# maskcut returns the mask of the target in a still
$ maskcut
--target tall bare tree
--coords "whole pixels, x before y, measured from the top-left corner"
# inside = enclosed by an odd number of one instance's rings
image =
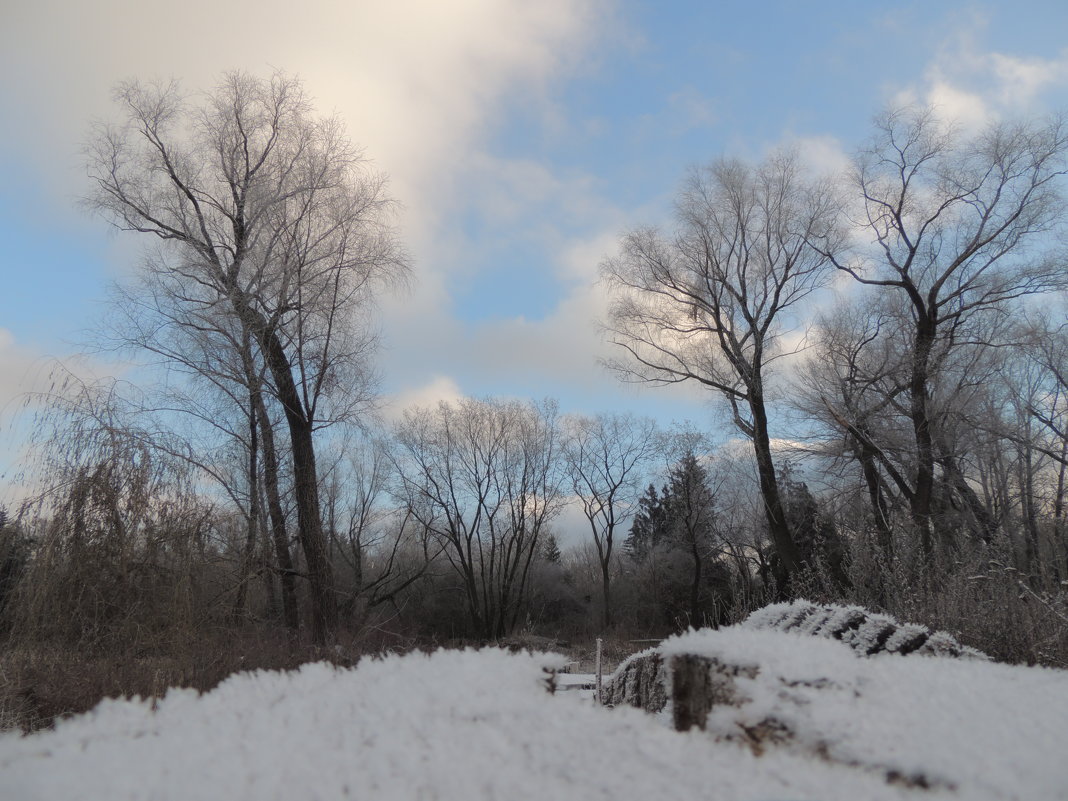
[[[647,418],[641,419],[628,415],[602,415],[594,417],[572,417],[566,423],[567,436],[564,452],[572,488],[579,500],[590,528],[600,566],[603,604],[602,623],[606,629],[612,625],[611,598],[611,567],[617,531],[635,512],[641,488],[642,471],[656,450],[657,432],[655,422]]]
[[[299,625],[294,567],[281,498],[278,452],[275,441],[275,425],[265,400],[266,367],[256,353],[250,332],[232,317],[210,309],[192,309],[174,303],[171,284],[160,280],[165,273],[148,269],[132,280],[114,288],[110,312],[98,335],[103,345],[143,357],[147,354],[172,376],[182,376],[187,380],[167,382],[152,394],[151,407],[144,410],[163,421],[178,415],[193,420],[192,429],[206,429],[206,443],[225,448],[233,443],[247,451],[245,509],[248,531],[235,602],[235,613],[239,618],[244,605],[244,593],[251,578],[252,560],[263,505],[268,513],[271,545],[281,588],[283,620],[294,631]],[[200,468],[204,466],[203,451],[194,449]],[[225,475],[210,469],[208,476],[225,481]]]
[[[429,537],[427,531],[406,508],[389,505],[386,499],[394,482],[391,442],[383,437],[369,438],[365,436],[358,439],[345,437],[335,444],[338,458],[329,468],[325,483],[326,524],[331,538],[332,561],[347,568],[344,584],[339,584],[343,615],[357,619],[371,609],[394,601],[410,586],[429,577],[433,563],[440,553],[441,545]]]
[[[883,557],[890,560],[895,552],[893,513],[898,498],[911,498],[912,488],[905,475],[902,454],[908,451],[907,440],[903,443],[898,424],[901,413],[902,381],[902,326],[899,316],[879,303],[880,298],[866,298],[856,302],[839,304],[830,312],[816,317],[811,331],[812,351],[799,373],[799,391],[793,394],[793,402],[815,426],[815,435],[821,443],[816,450],[831,461],[830,470],[843,469],[853,461],[859,466],[871,510],[871,516]]]
[[[1060,188],[1068,154],[1068,130],[1060,119],[1022,123],[995,123],[976,136],[967,138],[938,119],[930,108],[906,108],[888,111],[877,119],[875,137],[857,157],[850,179],[860,201],[858,224],[873,242],[845,257],[834,239],[825,245],[811,238],[823,255],[862,284],[901,294],[910,316],[905,392],[915,452],[909,501],[912,520],[927,553],[932,549],[932,509],[937,467],[946,455],[939,447],[939,433],[931,409],[933,366],[951,348],[975,343],[984,315],[1003,314],[1014,300],[1064,284],[1065,260],[1049,246],[1048,234],[1061,222],[1063,206]]]
[[[226,74],[215,90],[191,104],[174,83],[157,87],[125,82],[115,93],[125,115],[124,125],[98,127],[88,149],[90,175],[97,189],[90,201],[120,229],[153,235],[161,245],[146,263],[175,310],[195,325],[199,315],[226,315],[250,335],[269,377],[268,388],[282,408],[289,433],[299,537],[307,565],[315,641],[325,641],[337,623],[337,608],[319,504],[314,432],[325,423],[351,412],[360,399],[352,376],[365,371],[368,340],[362,328],[364,304],[379,281],[402,273],[406,264],[389,221],[392,206],[381,177],[373,173],[349,143],[339,120],[315,118],[299,81],[278,73],[266,81],[238,72]]]
[[[559,456],[559,436],[555,405],[465,399],[453,405],[442,403],[435,409],[408,410],[397,431],[400,496],[410,513],[443,547],[444,554],[462,581],[471,622],[478,635],[494,639],[511,633],[519,621],[530,571],[547,525],[561,508],[563,476]]]
[[[676,202],[676,233],[668,236],[653,228],[640,228],[624,236],[620,254],[603,262],[603,274],[617,294],[606,326],[610,337],[627,355],[609,363],[626,378],[660,385],[694,381],[722,395],[730,404],[736,426],[752,442],[768,526],[784,580],[799,567],[801,557],[791,535],[779,494],[768,421],[766,380],[771,362],[783,353],[782,338],[795,307],[827,279],[832,256],[841,240],[837,200],[829,184],[807,179],[793,156],[779,153],[756,167],[725,159],[691,172]],[[810,246],[815,239],[823,243],[823,253]]]

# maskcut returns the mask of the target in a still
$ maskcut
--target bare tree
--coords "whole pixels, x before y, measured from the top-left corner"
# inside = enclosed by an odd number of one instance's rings
[[[494,639],[509,634],[519,622],[527,582],[546,526],[559,510],[562,500],[558,436],[555,404],[465,400],[452,405],[443,402],[435,409],[408,410],[397,431],[400,484],[398,494],[413,518],[441,543],[446,557],[462,581],[471,623],[480,636]]]
[[[602,415],[590,418],[578,416],[567,419],[564,453],[572,488],[581,503],[584,515],[589,523],[601,572],[603,608],[602,623],[606,629],[612,625],[611,598],[611,567],[617,531],[634,514],[641,489],[642,470],[656,451],[657,433],[655,422],[647,418],[636,418],[631,415]]]
[[[870,506],[871,518],[884,559],[892,558],[895,550],[893,514],[901,499],[910,499],[914,490],[908,478],[911,451],[909,436],[901,431],[902,399],[906,394],[904,360],[906,325],[898,312],[877,296],[869,296],[850,303],[840,303],[815,319],[810,331],[811,353],[798,373],[798,386],[792,402],[815,426],[813,437],[820,443],[812,450],[827,459],[827,470],[837,473],[853,463],[859,467]]]
[[[609,363],[628,379],[664,385],[692,380],[722,395],[731,406],[736,427],[752,442],[768,525],[784,578],[797,569],[801,559],[784,514],[777,483],[768,422],[766,381],[770,363],[783,353],[782,334],[795,307],[826,280],[831,259],[841,238],[836,199],[828,184],[806,180],[794,157],[780,154],[755,167],[726,159],[691,172],[677,201],[677,232],[671,237],[649,228],[635,230],[623,238],[620,255],[603,262],[603,274],[617,293],[607,326],[611,341],[624,349],[628,357]],[[824,253],[810,246],[815,239],[823,243]]]
[[[1011,409],[1016,414],[1017,429],[1007,437],[1020,451],[1022,492],[1030,493],[1024,509],[1028,539],[1027,555],[1028,569],[1033,570],[1039,539],[1038,525],[1039,507],[1044,506],[1046,515],[1052,519],[1050,551],[1055,555],[1050,564],[1055,581],[1068,574],[1068,534],[1065,523],[1068,488],[1068,346],[1068,325],[1055,323],[1047,317],[1037,315],[1024,323],[1022,333],[1022,363],[1009,364],[1006,369],[1005,385],[1010,397]],[[1043,505],[1039,491],[1040,478],[1045,480],[1047,500]]]
[[[345,438],[338,445],[339,459],[330,467],[325,484],[326,524],[330,535],[333,561],[342,563],[347,569],[347,586],[341,587],[343,614],[352,617],[386,603],[391,603],[409,587],[429,574],[431,566],[441,551],[441,545],[427,538],[427,532],[406,508],[397,509],[387,503],[395,462],[390,453],[391,443],[383,438],[371,438],[354,441]]]
[[[299,538],[304,552],[312,598],[313,638],[322,643],[336,625],[337,609],[319,505],[314,432],[326,422],[346,416],[362,398],[349,390],[354,373],[365,371],[368,342],[359,312],[378,280],[394,276],[406,266],[389,223],[391,201],[385,196],[383,179],[372,172],[348,142],[338,119],[315,119],[299,82],[279,73],[264,81],[242,73],[231,73],[195,106],[184,98],[175,84],[145,87],[135,82],[121,84],[116,94],[127,118],[123,126],[100,126],[89,147],[89,172],[97,187],[91,202],[120,229],[154,235],[162,244],[145,269],[153,272],[178,317],[194,321],[202,314],[230,316],[250,336],[269,377],[269,389],[282,408],[289,431]]]
[[[1068,145],[1068,132],[1060,120],[993,124],[975,138],[964,138],[925,108],[894,109],[877,119],[875,137],[856,159],[851,179],[862,206],[857,222],[874,242],[845,259],[835,238],[824,244],[810,237],[826,258],[861,283],[904,296],[912,323],[907,350],[905,393],[915,453],[909,501],[912,520],[927,553],[932,548],[932,509],[937,466],[946,454],[939,449],[937,425],[931,411],[933,368],[940,350],[974,343],[983,315],[1004,313],[1011,301],[1064,284],[1064,260],[1046,247],[1045,235],[1059,223],[1063,209],[1060,188]]]
[[[275,422],[268,410],[266,366],[258,359],[250,332],[231,316],[219,313],[214,308],[198,309],[175,303],[163,271],[145,270],[135,280],[114,287],[110,313],[97,336],[103,346],[150,356],[173,377],[183,376],[183,381],[168,381],[152,392],[151,406],[143,410],[163,424],[173,424],[176,415],[192,420],[193,426],[184,428],[186,436],[196,436],[196,429],[202,429],[206,448],[236,444],[247,452],[246,489],[243,507],[248,529],[234,607],[236,617],[242,617],[261,516],[269,519],[270,539],[281,589],[283,619],[288,627],[296,631],[299,622],[294,568],[279,484],[279,457],[275,441]],[[207,474],[218,481],[226,477],[213,470]]]

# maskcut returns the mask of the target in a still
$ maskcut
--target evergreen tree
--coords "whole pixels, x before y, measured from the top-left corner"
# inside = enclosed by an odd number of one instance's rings
[[[631,559],[647,571],[647,580],[654,589],[652,601],[657,619],[674,626],[687,625],[699,626],[711,621],[720,623],[731,598],[730,571],[716,559],[715,530],[715,501],[707,470],[692,452],[687,452],[669,472],[667,485],[659,492],[651,484],[639,502],[639,507],[624,547]],[[657,548],[664,555],[654,564],[649,555]]]
[[[630,531],[624,543],[624,550],[633,561],[640,563],[648,556],[649,552],[661,542],[667,539],[669,525],[667,507],[668,490],[666,486],[660,494],[654,485],[650,484],[638,503],[639,507],[633,518]]]
[[[551,533],[547,535],[546,542],[543,549],[543,557],[547,563],[555,565],[560,563],[562,555],[555,535]]]
[[[703,582],[706,564],[710,559],[712,547],[714,515],[714,499],[708,481],[708,473],[692,452],[687,452],[671,471],[667,493],[667,513],[673,547],[685,553],[691,564],[688,591],[687,615],[690,625],[697,626],[704,622],[703,597]]]
[[[844,567],[844,543],[832,520],[823,514],[816,499],[805,482],[795,479],[788,465],[781,473],[780,486],[785,513],[801,555],[803,565],[809,571],[829,577],[833,585],[825,590],[837,590],[847,586],[848,582]]]

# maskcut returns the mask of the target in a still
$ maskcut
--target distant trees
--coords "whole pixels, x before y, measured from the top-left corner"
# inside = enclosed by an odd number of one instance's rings
[[[567,421],[566,436],[563,452],[572,489],[589,524],[601,571],[602,597],[602,624],[607,629],[612,625],[611,572],[617,531],[635,512],[642,474],[659,442],[656,425],[651,419],[639,419],[629,415],[599,415],[595,417],[574,417]]]
[[[985,386],[984,406],[968,415],[967,422],[988,441],[979,487],[1000,526],[1015,529],[1020,547],[1018,566],[1034,586],[1046,586],[1068,575],[1068,542],[1064,522],[1068,492],[1068,387],[1065,366],[1068,355],[1068,338],[1065,325],[1046,312],[1023,317],[1010,329],[1017,342],[997,349],[994,361],[995,377]]]
[[[689,598],[689,620],[691,625],[699,625],[704,622],[701,602],[702,580],[713,549],[714,527],[714,499],[707,472],[692,452],[687,452],[671,472],[668,485],[667,506],[672,528],[671,532],[677,548],[687,553],[692,565]]]
[[[19,525],[10,519],[7,508],[0,504],[0,634],[4,628],[4,611],[10,597],[14,592],[30,560],[31,544]]]
[[[390,224],[391,203],[383,182],[350,145],[338,120],[315,118],[299,82],[279,73],[264,81],[236,71],[225,75],[216,90],[192,105],[175,84],[147,87],[135,82],[122,84],[115,94],[126,116],[124,125],[99,127],[89,147],[89,172],[97,187],[91,202],[120,229],[153,235],[159,245],[146,262],[144,274],[160,320],[193,331],[232,332],[229,344],[217,336],[211,340],[221,348],[249,340],[255,348],[239,355],[256,360],[245,374],[258,428],[265,432],[271,423],[256,400],[263,365],[263,386],[280,407],[287,424],[299,534],[311,589],[314,638],[322,643],[337,624],[337,606],[321,516],[314,433],[327,422],[343,418],[361,403],[368,344],[360,312],[375,286],[402,273],[406,264]],[[209,364],[189,365],[207,372]]]
[[[688,579],[679,582],[670,566],[661,566],[659,576],[651,574],[650,579],[659,586],[651,588],[653,606],[665,606],[668,613],[682,616],[693,627],[721,621],[720,614],[728,606],[730,592],[729,569],[720,560],[722,549],[718,540],[720,533],[717,523],[717,503],[709,472],[693,451],[686,451],[668,473],[667,482],[660,492],[651,484],[641,499],[625,544],[625,551],[635,563],[653,573],[658,572],[653,562],[680,556],[688,563]]]
[[[398,498],[412,518],[440,543],[445,557],[461,581],[471,628],[482,638],[497,638],[510,634],[519,622],[531,569],[544,544],[547,526],[562,506],[564,477],[559,456],[560,438],[555,404],[465,399],[454,404],[442,403],[434,409],[410,409],[397,429]]]
[[[690,172],[676,202],[676,231],[668,236],[652,228],[637,229],[623,237],[619,254],[603,262],[603,274],[616,295],[607,320],[608,337],[627,354],[610,364],[625,378],[660,385],[692,380],[722,395],[729,402],[737,429],[752,443],[769,531],[780,560],[782,581],[801,566],[801,558],[782,507],[771,444],[767,402],[769,364],[784,354],[783,333],[794,307],[826,282],[843,237],[838,199],[830,184],[806,179],[795,157],[778,153],[756,167],[726,159]]]

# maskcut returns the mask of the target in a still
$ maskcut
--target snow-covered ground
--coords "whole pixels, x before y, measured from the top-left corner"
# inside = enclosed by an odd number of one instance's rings
[[[234,676],[203,697],[192,691],[172,691],[156,705],[138,701],[106,701],[90,713],[60,723],[55,730],[26,737],[0,736],[0,798],[5,800],[246,799],[539,799],[654,801],[661,798],[710,799],[1068,799],[1068,672],[919,657],[859,657],[840,643],[780,632],[730,630],[686,635],[664,643],[665,653],[694,652],[758,668],[754,678],[739,677],[740,706],[712,712],[708,731],[675,732],[656,717],[631,708],[601,709],[571,693],[547,694],[543,667],[563,664],[562,658],[497,651],[444,651],[365,661],[350,671],[314,664],[289,674],[259,672]],[[757,754],[730,736],[735,727],[773,717],[791,728],[792,741]],[[906,777],[925,776],[932,789],[886,782],[891,769]]]

